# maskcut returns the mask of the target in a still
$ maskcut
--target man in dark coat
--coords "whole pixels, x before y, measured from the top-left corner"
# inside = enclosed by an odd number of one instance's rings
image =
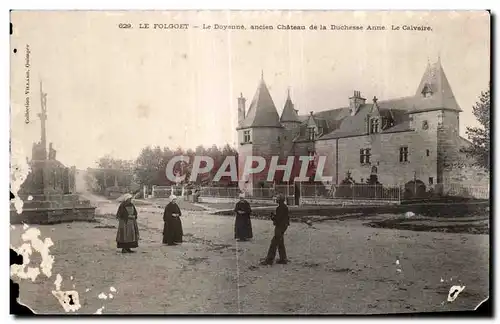
[[[279,252],[279,260],[276,262],[279,264],[287,264],[288,260],[286,255],[286,251],[284,243],[284,234],[287,229],[289,225],[289,219],[288,208],[285,203],[285,200],[283,196],[278,196],[278,205],[276,209],[276,214],[271,216],[275,227],[274,236],[272,239],[268,252],[267,257],[263,260],[261,262],[262,265],[272,265],[274,261],[276,254],[276,250],[280,251]]]
[[[171,200],[165,209],[163,217],[164,222],[163,237],[163,244],[172,245],[177,245],[177,243],[182,243],[182,239],[183,233],[182,224],[180,218],[181,214],[181,210],[177,204],[177,197],[171,196]]]
[[[236,204],[234,210],[236,214],[235,223],[235,239],[238,239],[240,241],[246,241],[253,237],[253,233],[252,228],[250,216],[251,214],[251,208],[249,203],[245,199],[244,194],[240,194],[239,198],[241,199]]]

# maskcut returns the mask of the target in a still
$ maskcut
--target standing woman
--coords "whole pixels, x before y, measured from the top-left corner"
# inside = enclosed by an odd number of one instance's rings
[[[118,230],[116,238],[117,244],[117,248],[122,249],[122,253],[129,253],[136,252],[130,249],[137,248],[139,239],[139,232],[137,222],[137,211],[132,201],[133,196],[128,193],[123,196],[123,202],[119,206],[116,216],[119,220]]]
[[[253,237],[252,227],[250,218],[251,210],[250,204],[245,200],[245,196],[243,193],[239,195],[240,200],[236,204],[234,211],[236,213],[235,226],[235,239],[238,239],[240,241],[246,241]]]
[[[182,243],[182,238],[183,234],[182,223],[180,219],[181,213],[179,206],[177,204],[177,197],[173,195],[169,198],[171,199],[170,203],[166,206],[163,217],[164,222],[163,239],[163,244],[172,245],[177,245],[177,243]]]

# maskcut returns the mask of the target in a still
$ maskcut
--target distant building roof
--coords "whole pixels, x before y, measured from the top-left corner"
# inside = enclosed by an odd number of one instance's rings
[[[275,106],[268,89],[265,83],[263,78],[262,78],[255,94],[251,103],[247,114],[245,118],[239,126],[239,128],[262,127],[283,127],[280,122],[279,116]]]

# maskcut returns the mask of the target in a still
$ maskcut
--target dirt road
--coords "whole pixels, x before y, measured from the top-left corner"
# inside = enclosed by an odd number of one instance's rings
[[[257,263],[265,254],[272,235],[272,223],[265,220],[253,220],[254,241],[239,243],[233,239],[233,221],[231,217],[210,215],[202,210],[185,211],[182,219],[185,233],[185,244],[173,247],[161,245],[162,210],[148,206],[139,206],[140,246],[135,254],[122,254],[115,248],[116,220],[109,216],[99,219],[101,223],[79,223],[39,226],[43,237],[49,237],[55,242],[50,252],[56,258],[51,279],[40,275],[35,282],[14,278],[21,286],[21,301],[40,313],[64,313],[63,309],[52,295],[56,273],[63,277],[62,290],[74,289],[79,292],[81,308],[77,313],[93,313],[103,306],[102,314],[203,313],[316,314],[363,314],[440,311],[472,309],[488,295],[489,275],[489,235],[417,232],[366,227],[358,220],[328,221],[314,224],[292,223],[286,234],[285,241],[291,263],[287,265],[261,266]],[[448,292],[453,285],[466,286],[454,302],[447,302]],[[11,245],[21,246],[22,226],[16,226],[11,232]],[[116,204],[100,202],[100,212],[104,214],[116,212]],[[109,296],[111,286],[116,289],[112,298],[102,299],[98,297],[102,292]],[[39,257],[34,254],[30,266],[39,265]]]

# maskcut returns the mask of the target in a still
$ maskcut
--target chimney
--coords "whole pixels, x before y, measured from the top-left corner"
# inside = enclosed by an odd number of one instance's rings
[[[241,92],[240,94],[240,96],[238,99],[238,124],[241,124],[245,118],[245,106],[246,100],[243,96]]]
[[[349,98],[350,100],[350,106],[349,104],[351,116],[353,116],[358,112],[360,107],[365,104],[366,99],[361,97],[360,91],[355,90],[353,96]]]

